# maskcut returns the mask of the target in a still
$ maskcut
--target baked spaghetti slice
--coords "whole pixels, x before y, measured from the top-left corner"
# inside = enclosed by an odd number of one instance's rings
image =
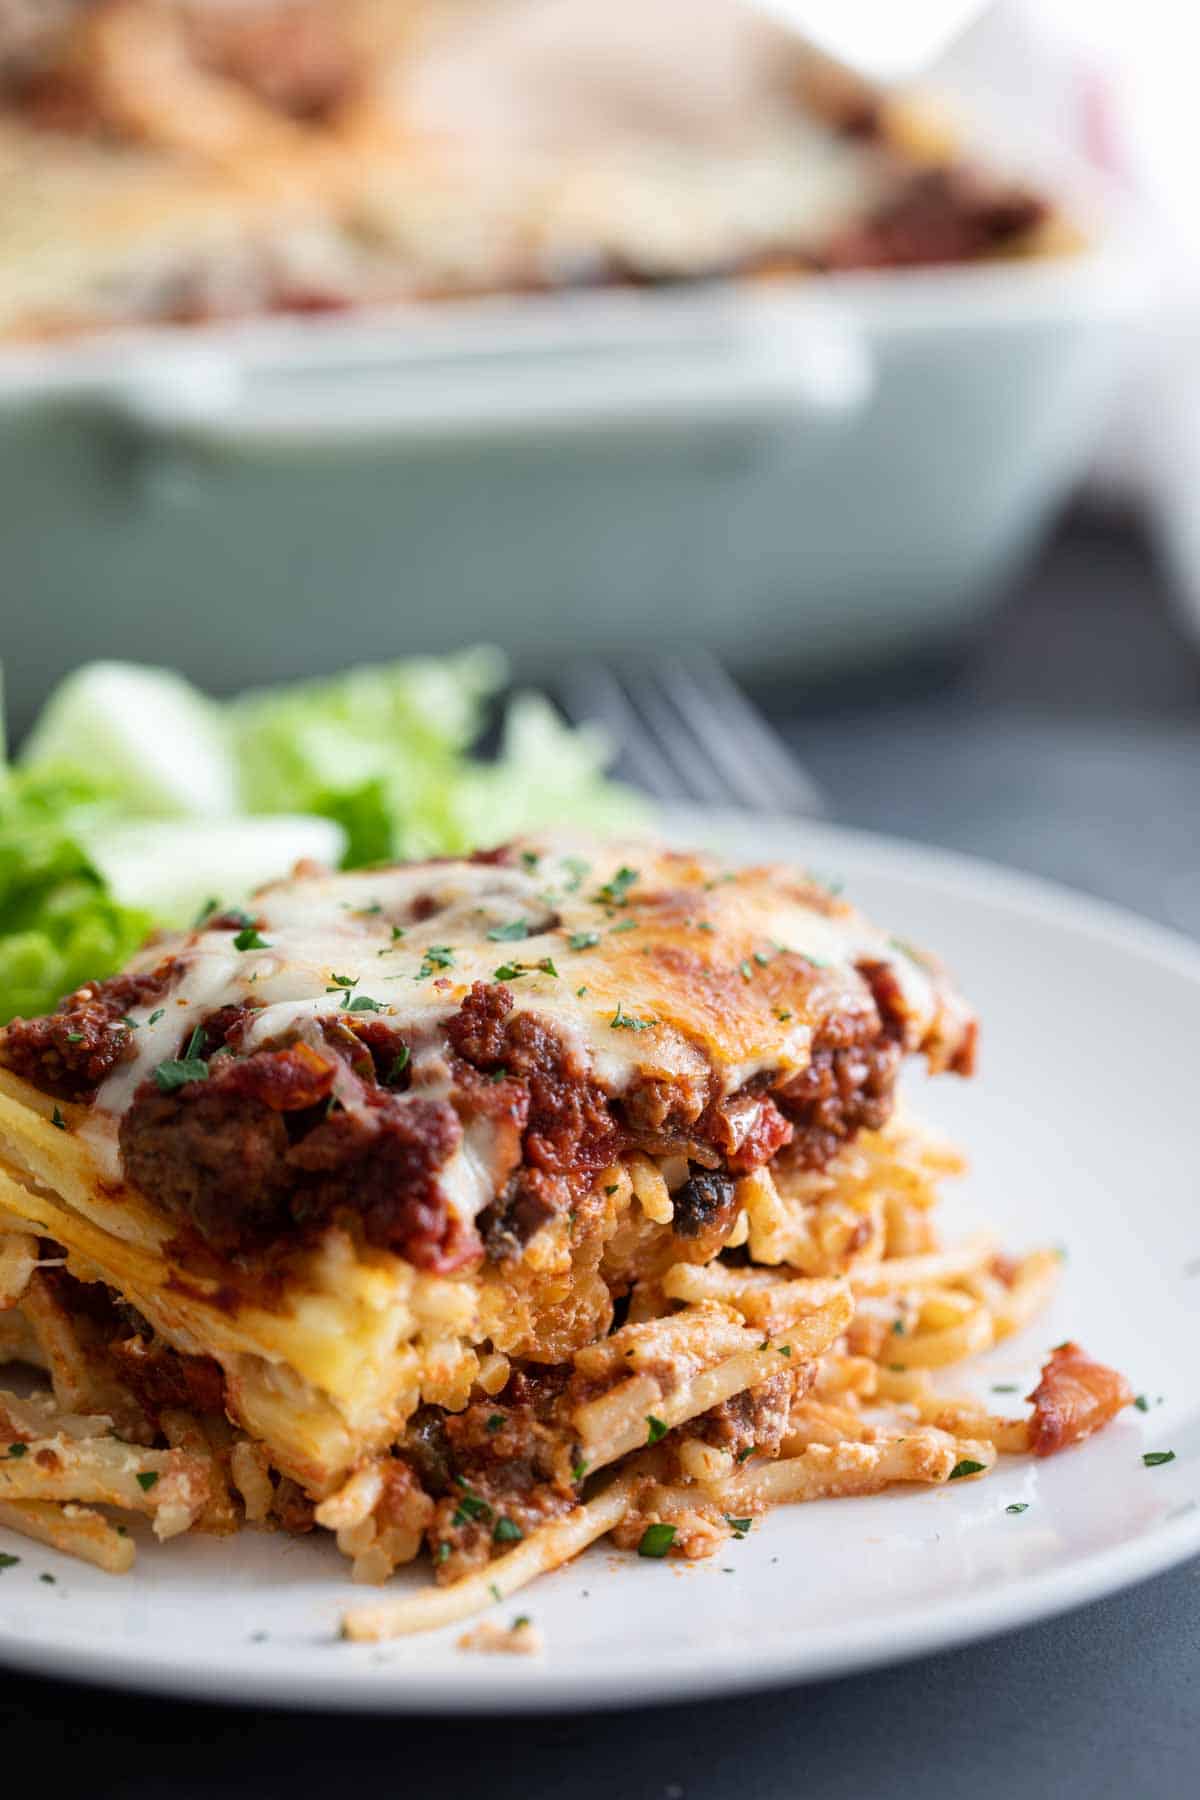
[[[361,1580],[380,1580],[428,1548],[440,1591],[351,1619],[354,1636],[460,1617],[615,1528],[620,1542],[702,1556],[769,1503],[984,1471],[996,1454],[998,1423],[937,1396],[923,1371],[979,1350],[1024,1321],[1053,1287],[1054,1257],[1005,1261],[986,1238],[943,1249],[932,1222],[939,1183],[959,1157],[895,1107],[902,1060],[921,1053],[933,1071],[971,1072],[976,1023],[933,959],[884,935],[810,877],[779,867],[740,869],[647,844],[587,844],[537,838],[471,857],[335,875],[311,868],[142,951],[127,970],[0,1034],[0,1351],[48,1371],[53,1399],[0,1398],[4,1428],[27,1452],[0,1462],[0,1521],[47,1536],[64,1504],[149,1510],[159,1534],[261,1523],[333,1530]],[[1129,1396],[1112,1376],[1058,1436],[1082,1437]],[[1037,1422],[1001,1434],[1003,1448],[1037,1447]]]

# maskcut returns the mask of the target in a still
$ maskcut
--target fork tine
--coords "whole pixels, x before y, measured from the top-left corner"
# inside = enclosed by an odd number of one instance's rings
[[[599,660],[572,662],[562,681],[562,700],[568,715],[576,721],[597,723],[610,738],[614,753],[630,779],[662,802],[693,798],[692,793],[667,760],[639,716],[612,670]]]
[[[745,803],[762,810],[764,798],[784,810],[819,817],[826,809],[821,791],[714,656],[700,652],[671,661],[669,673],[680,709],[712,717],[715,727],[708,735],[710,753]]]
[[[728,804],[731,797],[729,784],[715,764],[702,734],[696,729],[694,721],[680,709],[667,684],[663,682],[660,665],[651,659],[641,668],[622,670],[624,685],[634,707],[653,735],[689,798],[715,805]]]

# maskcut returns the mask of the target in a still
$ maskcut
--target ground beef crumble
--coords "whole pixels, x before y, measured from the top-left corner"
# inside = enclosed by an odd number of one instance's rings
[[[0,1033],[0,1064],[46,1093],[61,1099],[86,1100],[119,1063],[134,1054],[134,1030],[123,1019],[134,1008],[153,1004],[164,995],[181,971],[176,960],[166,959],[150,972],[117,975],[105,981],[87,984],[64,997],[52,1014],[28,1020],[16,1018]]]

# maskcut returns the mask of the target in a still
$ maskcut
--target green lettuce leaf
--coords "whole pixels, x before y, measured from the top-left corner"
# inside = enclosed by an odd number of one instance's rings
[[[418,659],[348,671],[333,678],[252,693],[231,704],[230,719],[243,805],[251,812],[279,809],[311,812],[336,820],[347,834],[346,866],[461,852],[550,822],[600,830],[635,825],[647,817],[644,801],[604,778],[611,751],[599,732],[568,727],[542,696],[518,695],[507,711],[495,760],[473,760],[467,753],[482,731],[505,671],[496,652],[477,650],[445,659]]]
[[[51,1009],[60,997],[85,981],[109,974],[130,956],[153,923],[147,913],[115,902],[76,834],[111,810],[112,797],[79,772],[63,769],[0,772],[0,1024],[16,1015],[33,1016]]]

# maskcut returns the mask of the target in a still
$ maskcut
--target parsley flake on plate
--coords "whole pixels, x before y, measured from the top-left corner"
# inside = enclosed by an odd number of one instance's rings
[[[676,1525],[666,1523],[654,1523],[646,1527],[637,1547],[637,1554],[642,1557],[660,1559],[666,1556],[676,1536]]]

